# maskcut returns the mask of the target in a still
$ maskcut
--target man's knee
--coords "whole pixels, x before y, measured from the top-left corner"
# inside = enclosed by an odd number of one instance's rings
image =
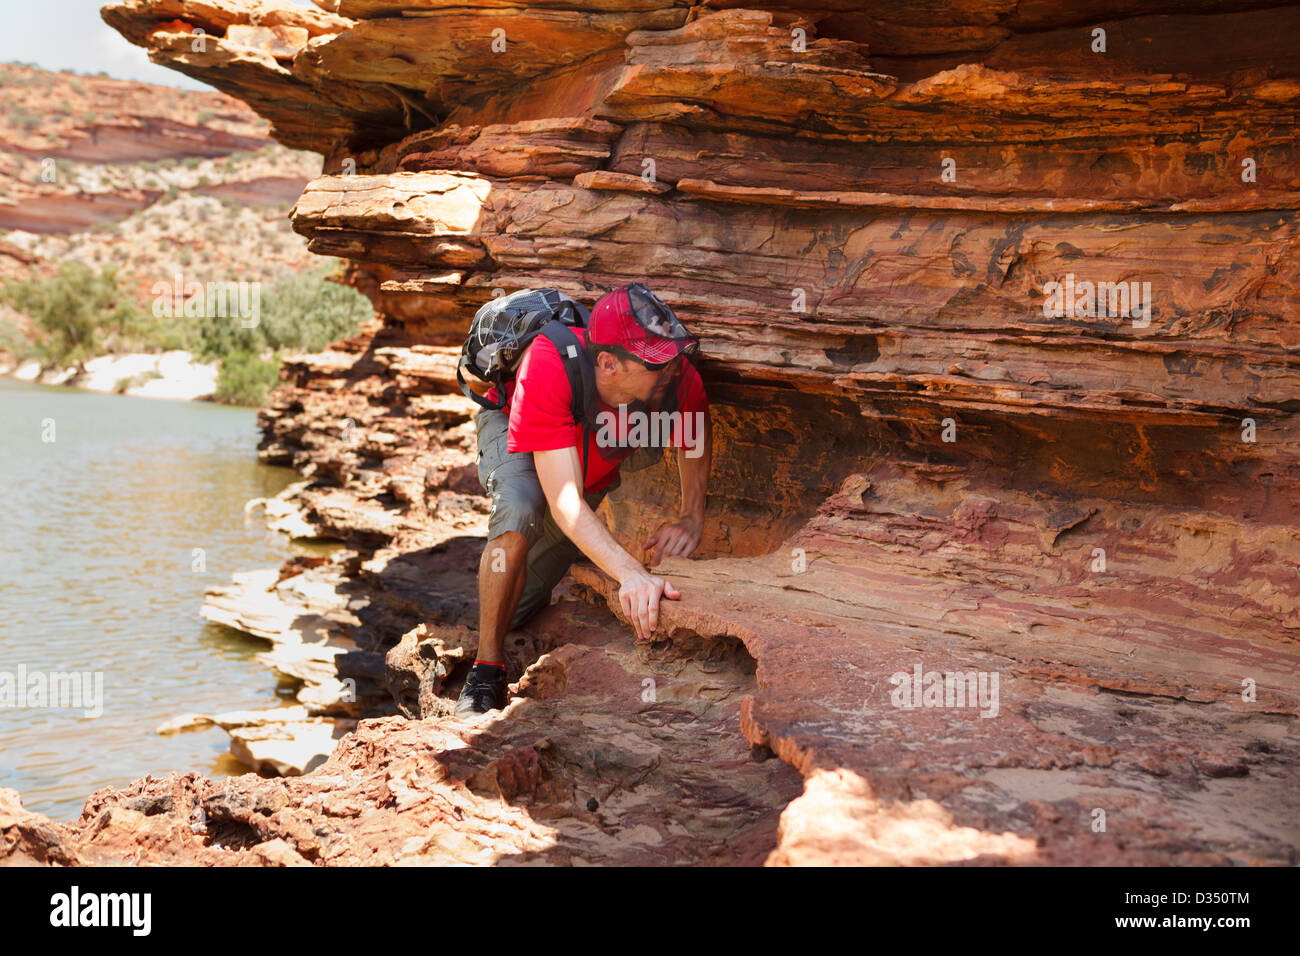
[[[521,535],[531,544],[539,537],[549,508],[540,484],[520,481],[492,489],[492,511],[489,520],[489,540],[507,532],[515,532]]]
[[[512,565],[518,569],[522,569],[531,545],[527,538],[520,532],[507,530],[500,533],[486,541],[481,566],[496,572],[508,571]]]

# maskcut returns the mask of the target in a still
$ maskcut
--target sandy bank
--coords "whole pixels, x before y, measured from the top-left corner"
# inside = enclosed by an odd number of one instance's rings
[[[131,396],[185,400],[213,400],[219,366],[219,362],[199,363],[188,351],[176,350],[160,353],[137,353],[102,356],[85,362],[85,372],[80,373],[74,368],[53,368],[42,371],[40,363],[34,360],[18,364],[0,358],[0,374],[26,381],[52,385],[66,385],[104,392],[121,392]]]

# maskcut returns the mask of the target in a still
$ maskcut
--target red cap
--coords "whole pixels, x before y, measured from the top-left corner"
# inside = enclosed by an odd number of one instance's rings
[[[621,345],[644,362],[651,364],[664,364],[698,342],[690,335],[670,308],[652,292],[641,283],[630,283],[603,295],[591,311],[588,339],[593,343]]]

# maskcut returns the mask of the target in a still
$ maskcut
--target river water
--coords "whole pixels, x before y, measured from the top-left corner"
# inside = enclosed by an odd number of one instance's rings
[[[229,583],[232,571],[279,565],[290,553],[288,540],[267,531],[257,516],[244,517],[248,498],[273,495],[296,477],[294,471],[258,464],[254,410],[103,394],[0,379],[0,489],[4,493],[0,566],[0,786],[19,790],[25,807],[61,821],[75,819],[86,797],[98,787],[123,784],[149,773],[197,771],[212,777],[244,771],[227,753],[228,736],[218,728],[166,737],[154,733],[159,723],[184,712],[208,713],[291,702],[291,690],[253,656],[269,645],[198,618],[204,587]],[[60,679],[61,700],[51,693],[54,671],[79,676]]]

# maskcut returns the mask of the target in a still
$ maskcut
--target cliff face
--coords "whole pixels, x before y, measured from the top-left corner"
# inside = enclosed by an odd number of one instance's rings
[[[313,481],[292,498],[301,519],[354,549],[342,570],[371,608],[341,630],[379,698],[376,663],[401,635],[424,621],[444,636],[411,635],[426,664],[390,660],[389,685],[424,688],[403,705],[426,722],[364,723],[330,758],[337,764],[411,737],[406,758],[439,762],[462,747],[501,768],[502,735],[535,735],[492,812],[522,813],[517,832],[556,816],[555,852],[591,859],[668,859],[679,808],[599,825],[645,827],[624,854],[592,850],[564,828],[587,813],[570,797],[605,782],[637,794],[641,778],[572,754],[624,754],[654,739],[656,768],[683,763],[719,787],[694,807],[768,850],[767,862],[1291,862],[1300,850],[1297,732],[1300,619],[1300,277],[1297,6],[1219,1],[1071,3],[551,2],[521,8],[381,0],[332,0],[320,14],[239,0],[128,0],[105,7],[105,19],[161,61],[250,102],[282,141],[326,156],[292,216],[313,251],[352,260],[351,277],[383,313],[384,327],[295,366],[264,418],[267,458],[300,466]],[[695,557],[663,566],[684,597],[664,604],[655,644],[636,646],[617,623],[616,587],[591,566],[575,566],[573,595],[520,635],[511,660],[523,698],[477,737],[443,714],[465,654],[443,631],[475,624],[473,577],[487,507],[474,476],[473,406],[455,393],[454,360],[470,315],[498,289],[553,286],[588,303],[628,280],[648,283],[704,341],[699,366],[712,402],[716,440],[706,536]],[[735,703],[735,750],[699,751],[648,729],[709,701],[709,684],[654,670],[663,654],[678,660],[744,659],[707,728],[726,733]],[[668,464],[626,478],[604,513],[633,550],[677,505]],[[773,833],[763,827],[791,781],[725,769],[747,747],[794,767],[804,782]],[[425,785],[451,794],[483,789],[470,769]],[[638,676],[672,687],[675,704],[635,696]],[[959,706],[951,674],[970,678],[981,706]],[[273,55],[265,45],[293,17],[293,43]],[[932,695],[934,672],[950,675],[947,700]],[[431,857],[415,845],[389,858]]]
[[[173,280],[179,271],[189,278],[272,280],[283,270],[300,271],[315,261],[284,219],[284,212],[322,166],[319,155],[286,149],[267,135],[268,124],[240,101],[220,93],[191,91],[94,75],[55,72],[13,63],[0,66],[0,281],[49,276],[67,261],[80,261],[98,269],[112,264],[146,304],[152,302],[154,283]],[[0,305],[0,333],[7,319],[24,328],[25,318]]]

